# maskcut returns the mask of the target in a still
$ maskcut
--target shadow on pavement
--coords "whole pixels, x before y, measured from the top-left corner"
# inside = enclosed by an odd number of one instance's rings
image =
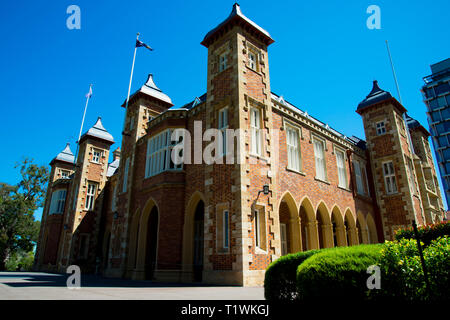
[[[106,278],[101,276],[89,274],[85,275],[81,274],[81,287],[89,287],[96,288],[107,287],[130,288],[146,288],[189,287],[229,287],[231,286],[215,285],[211,285],[199,283],[167,283],[148,281],[129,280],[125,279],[111,278]],[[0,272],[0,283],[12,287],[67,287],[67,280],[70,274],[61,274],[39,273],[28,272],[16,273]],[[14,279],[21,280],[12,282],[6,279]]]

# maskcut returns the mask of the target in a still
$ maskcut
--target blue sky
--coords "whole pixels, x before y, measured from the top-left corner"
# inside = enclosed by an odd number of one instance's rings
[[[84,131],[94,124],[97,117],[101,115],[105,128],[117,139],[113,149],[120,145],[120,136],[124,110],[120,106],[126,97],[136,33],[141,32],[141,39],[155,49],[153,53],[141,47],[137,54],[132,92],[144,83],[149,72],[153,73],[156,84],[171,97],[176,106],[181,106],[206,92],[206,65],[207,49],[200,44],[205,34],[228,16],[235,1],[70,1],[1,1],[0,6],[0,35],[2,42],[0,53],[0,91],[2,96],[0,126],[2,141],[0,181],[15,184],[20,178],[18,170],[13,166],[25,156],[34,158],[36,163],[45,165],[70,142],[74,152],[89,84],[93,82],[93,94],[86,116]],[[384,40],[389,41],[404,105],[412,116],[418,120],[427,128],[425,108],[420,91],[425,76],[430,74],[429,65],[450,57],[450,43],[448,39],[448,15],[450,4],[449,0],[419,1],[257,1],[243,0],[238,2],[244,14],[269,32],[275,41],[269,48],[270,77],[272,91],[344,134],[364,137],[362,122],[355,110],[357,105],[371,90],[373,80],[377,79],[381,87],[397,96]],[[68,5],[77,4],[81,10],[81,30],[69,30],[66,25]],[[365,23],[370,15],[365,12],[370,5],[379,5],[381,12],[381,30],[369,30]]]

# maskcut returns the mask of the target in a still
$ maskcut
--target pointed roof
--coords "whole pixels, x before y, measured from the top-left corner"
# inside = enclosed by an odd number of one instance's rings
[[[70,143],[67,143],[66,146],[63,151],[62,151],[53,159],[51,163],[52,163],[55,161],[60,161],[67,162],[73,164],[74,164],[75,158],[75,157],[70,148]]]
[[[431,136],[427,129],[426,129],[420,124],[421,123],[407,114],[405,115],[406,121],[406,123],[408,127],[408,129],[413,130],[420,130],[427,136]]]
[[[239,4],[235,3],[229,16],[221,23],[216,27],[207,33],[203,40],[201,44],[208,47],[213,36],[223,30],[227,27],[231,27],[235,23],[246,27],[255,32],[261,40],[267,44],[265,45],[269,45],[274,42],[269,33],[254,22],[245,16],[241,11]]]
[[[406,112],[406,110],[390,93],[390,92],[384,90],[379,87],[378,82],[379,81],[375,80],[373,82],[373,87],[370,93],[366,97],[364,100],[359,103],[356,112],[360,113],[362,109],[366,109],[365,108],[379,103],[388,100],[392,100],[395,106],[399,108],[401,112]]]
[[[92,127],[80,138],[80,142],[85,137],[93,137],[101,139],[110,143],[113,144],[114,142],[113,136],[104,128],[101,121],[101,117],[98,117],[97,121],[96,122],[93,127]]]
[[[147,95],[164,102],[172,106],[173,106],[172,100],[169,96],[162,92],[162,90],[157,87],[153,79],[153,74],[149,74],[146,83],[138,90],[130,96],[130,102],[133,97],[134,97],[140,94],[144,94]],[[122,106],[125,107],[126,101],[125,101]]]
[[[119,166],[120,162],[120,159],[116,159],[108,165],[106,177],[111,177],[116,171]]]

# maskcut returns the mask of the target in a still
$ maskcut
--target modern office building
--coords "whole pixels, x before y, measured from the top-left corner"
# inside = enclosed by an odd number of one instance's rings
[[[450,58],[447,59],[430,66],[432,74],[423,78],[425,83],[422,89],[425,104],[427,105],[427,112],[430,129],[432,135],[432,139],[441,176],[446,199],[448,206],[450,199]]]

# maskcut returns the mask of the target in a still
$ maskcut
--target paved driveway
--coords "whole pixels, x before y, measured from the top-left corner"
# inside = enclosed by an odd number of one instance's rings
[[[0,300],[26,300],[30,299],[47,300],[69,300],[73,299],[90,300],[122,300],[126,299],[149,300],[264,300],[264,291],[262,287],[241,287],[162,283],[156,283],[148,281],[135,281],[120,279],[110,279],[89,275],[81,276],[81,289],[68,289],[66,283],[68,275],[60,274],[25,272],[0,272]]]

